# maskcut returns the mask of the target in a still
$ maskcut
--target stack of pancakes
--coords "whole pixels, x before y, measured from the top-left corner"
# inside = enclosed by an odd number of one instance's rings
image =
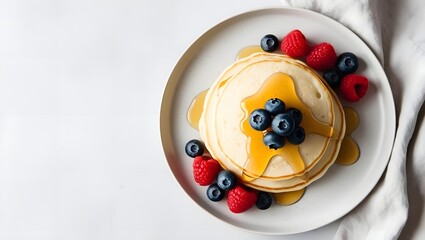
[[[222,73],[209,90],[206,96],[202,113],[199,124],[200,135],[212,157],[219,161],[223,168],[233,171],[244,184],[259,190],[276,193],[300,190],[321,177],[336,160],[345,132],[345,121],[343,109],[337,97],[318,74],[301,61],[296,60],[282,54],[259,52],[238,60],[230,66]],[[246,109],[242,103],[249,97],[261,93],[261,89],[275,74],[280,74],[292,84],[298,100],[305,107],[302,113],[304,119],[310,118],[317,122],[316,126],[323,126],[327,131],[325,135],[320,129],[315,130],[313,126],[306,126],[309,122],[305,121],[300,124],[306,129],[306,136],[304,142],[299,145],[289,147],[291,143],[287,143],[280,151],[284,151],[290,148],[295,149],[301,160],[297,162],[291,158],[294,154],[281,154],[273,149],[263,149],[268,147],[251,139],[241,127],[253,109]],[[251,159],[250,149],[261,149],[269,153],[261,159]],[[266,87],[276,88],[279,94],[284,98],[286,89],[281,88],[279,80]],[[261,161],[262,168],[255,167],[252,161]],[[294,101],[294,99],[281,99],[285,101]],[[250,146],[254,143],[258,145]]]

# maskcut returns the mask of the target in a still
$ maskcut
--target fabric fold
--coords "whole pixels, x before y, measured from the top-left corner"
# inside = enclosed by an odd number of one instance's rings
[[[352,30],[355,33],[370,47],[382,64],[383,62],[383,55],[381,35],[381,26],[378,20],[377,7],[382,8],[382,6],[377,6],[376,1],[360,0],[355,1],[353,0],[342,1],[324,0],[319,1],[305,0],[281,0],[284,6],[302,8],[321,13],[336,20]]]
[[[371,0],[350,0],[337,2],[330,0],[280,0],[284,6],[308,9],[321,13],[338,21],[356,33],[362,40],[366,42],[381,62],[389,79],[395,99],[397,114],[397,130],[392,153],[385,174],[375,188],[363,202],[343,218],[334,239],[374,239],[398,239],[408,217],[409,202],[407,198],[406,158],[410,140],[415,130],[421,122],[417,123],[418,114],[425,100],[425,60],[425,37],[415,35],[416,28],[400,26],[400,21],[413,23],[411,19],[406,19],[406,15],[414,15],[416,6],[409,1],[403,2],[403,13],[399,7],[400,2],[394,1],[387,2]],[[425,176],[420,180],[425,182]]]

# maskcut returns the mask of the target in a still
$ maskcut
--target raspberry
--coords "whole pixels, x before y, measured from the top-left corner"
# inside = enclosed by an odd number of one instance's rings
[[[340,87],[340,91],[343,98],[349,101],[354,102],[358,101],[366,94],[368,87],[368,79],[365,77],[361,75],[355,74],[348,74],[342,79]]]
[[[300,30],[294,30],[290,32],[283,38],[283,39],[281,43],[281,50],[289,56],[293,58],[301,58],[307,55],[310,50],[310,47],[307,40],[303,34]]]
[[[334,67],[337,57],[336,53],[332,45],[328,43],[324,42],[313,47],[313,48],[307,56],[306,59],[306,63],[311,67],[316,70],[328,70]]]
[[[193,165],[193,172],[194,178],[197,183],[202,186],[206,186],[211,184],[216,178],[221,169],[220,165],[216,160],[209,157],[203,156],[198,156],[194,158]]]
[[[256,190],[250,189],[246,187],[239,185],[238,184],[235,188],[231,189],[228,193],[227,203],[230,210],[234,213],[241,213],[249,209],[256,203],[258,194]]]

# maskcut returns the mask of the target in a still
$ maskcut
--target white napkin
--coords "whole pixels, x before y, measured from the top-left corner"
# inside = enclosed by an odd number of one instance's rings
[[[424,4],[419,1],[349,0],[342,1],[326,0],[280,0],[286,6],[304,8],[319,12],[340,22],[352,30],[368,44],[382,63],[389,79],[395,99],[398,125],[393,151],[386,172],[383,178],[369,196],[356,208],[344,217],[338,229],[334,239],[368,239],[372,240],[383,239],[397,239],[400,235],[407,220],[409,204],[407,192],[406,161],[409,143],[415,130],[425,126],[425,121],[417,122],[417,117],[425,98],[425,17]],[[415,141],[416,145],[411,147],[416,152],[408,159],[412,158],[413,172],[408,176],[410,184],[414,184],[421,190],[415,195],[425,199],[425,152],[423,146],[419,148],[420,141]],[[417,135],[418,140],[425,139],[425,131],[419,131]],[[422,211],[423,207],[421,205],[418,209]]]

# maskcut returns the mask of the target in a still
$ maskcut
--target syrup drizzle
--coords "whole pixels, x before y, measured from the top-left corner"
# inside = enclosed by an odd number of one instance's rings
[[[273,156],[279,155],[290,165],[294,173],[301,176],[304,172],[305,168],[304,162],[298,150],[298,145],[294,145],[287,142],[283,147],[276,150],[268,148],[263,142],[263,138],[264,132],[254,130],[249,123],[249,116],[252,111],[259,108],[263,108],[266,101],[272,98],[278,98],[285,102],[287,108],[293,107],[298,109],[303,113],[303,118],[301,125],[304,129],[306,134],[315,133],[327,137],[331,137],[333,133],[333,128],[316,120],[312,115],[308,107],[301,101],[297,95],[292,78],[286,74],[279,72],[272,75],[266,80],[257,93],[242,100],[241,105],[245,115],[241,123],[242,132],[248,137],[247,152],[248,150],[248,158],[244,167],[244,173],[242,177],[244,181],[251,181],[261,176],[264,172]]]
[[[246,47],[245,47],[240,50],[237,55],[236,60],[238,60],[242,58],[247,57],[254,53],[260,52],[264,52],[260,46],[258,45],[251,45]]]
[[[203,106],[208,89],[206,89],[197,95],[192,101],[192,102],[189,107],[187,113],[187,119],[190,125],[191,126],[197,130],[199,130],[199,121],[201,117],[203,110]]]
[[[278,203],[279,205],[283,205],[285,206],[293,204],[297,202],[301,199],[305,192],[305,188],[303,188],[303,189],[295,191],[278,193],[274,193],[273,196],[277,204]]]
[[[350,165],[355,163],[358,159],[360,154],[360,150],[357,143],[355,141],[351,136],[352,132],[358,127],[359,123],[359,119],[358,114],[353,108],[349,107],[344,107],[345,116],[346,124],[346,130],[345,135],[342,141],[341,146],[336,162],[341,165]]]

